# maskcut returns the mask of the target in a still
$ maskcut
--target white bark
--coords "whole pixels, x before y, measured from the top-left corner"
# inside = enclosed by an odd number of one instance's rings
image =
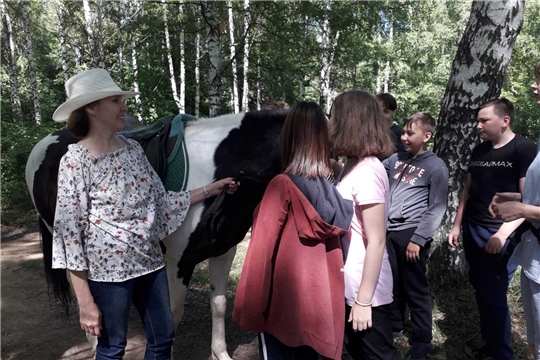
[[[217,16],[217,9],[214,8],[219,3],[213,2],[205,2],[205,16],[207,20],[207,45],[210,63],[208,79],[209,83],[209,116],[214,117],[221,114],[221,49]]]
[[[320,37],[321,53],[320,63],[321,67],[320,76],[320,98],[319,103],[322,109],[327,113],[329,109],[330,87],[330,76],[336,48],[340,33],[338,30],[333,37],[331,34],[331,30],[328,17],[328,13],[330,9],[331,0],[325,0],[325,17],[322,24]]]
[[[180,114],[181,108],[180,96],[179,98],[176,82],[176,78],[174,70],[174,66],[172,56],[170,38],[168,24],[166,0],[162,0],[163,8],[163,14],[164,26],[166,49],[166,54],[168,63],[169,71],[169,76],[173,98]]]
[[[4,0],[0,0],[0,9],[2,16],[3,29],[5,33],[8,50],[8,67],[7,65],[10,87],[10,98],[13,110],[17,120],[23,123],[23,116],[19,93],[18,76],[17,59],[15,51],[15,45],[13,40],[13,36],[10,16],[7,10],[7,6]]]
[[[93,23],[93,15],[91,10],[89,0],[83,0],[83,5],[85,20],[85,26],[87,34],[88,44],[88,48],[91,66],[94,67],[98,67],[97,60],[95,54],[94,38]]]
[[[232,90],[231,103],[231,107],[235,113],[239,113],[238,85],[237,73],[236,58],[236,48],[234,32],[234,22],[232,1],[228,0],[228,8],[229,24],[230,46],[230,51],[232,71],[233,79]]]
[[[260,55],[258,55],[257,58],[257,70],[256,95],[257,110],[261,110],[261,100],[260,77]]]
[[[23,1],[20,3],[22,12],[23,19],[22,24],[25,37],[25,41],[23,44],[23,49],[25,53],[26,57],[28,61],[28,73],[30,78],[32,94],[33,98],[34,108],[35,124],[40,125],[42,121],[41,116],[41,106],[40,102],[39,95],[38,83],[36,73],[36,65],[34,60],[33,49],[30,26],[30,19],[28,14],[27,3]]]
[[[375,93],[377,94],[381,93],[382,85],[382,73],[381,68],[382,66],[380,56],[378,56],[377,63],[377,73],[376,80]],[[377,44],[380,49],[382,42],[381,27],[380,23],[377,27]]]
[[[385,70],[384,91],[385,93],[389,93],[390,73],[391,73],[390,64],[390,60],[388,59],[387,58]],[[389,15],[389,31],[388,40],[391,45],[393,41],[393,17],[391,13]]]
[[[195,70],[194,68],[195,76],[195,116],[199,118],[200,96],[200,68],[201,46],[202,46],[201,41],[201,36],[199,31],[200,27],[200,17],[197,13],[197,31],[195,41]]]
[[[244,45],[243,72],[243,84],[242,107],[242,111],[248,111],[249,97],[249,87],[248,78],[249,62],[250,42],[250,38],[248,33],[249,29],[249,0],[244,0],[244,37],[245,41]]]
[[[132,37],[132,43],[131,41],[132,49],[132,57],[133,79],[133,85],[134,91],[139,92],[138,71],[138,65],[137,56],[136,43],[134,37]],[[137,108],[136,115],[139,122],[142,122],[141,109],[141,102],[140,95],[136,95],[138,96],[135,96],[136,106]]]
[[[435,238],[437,243],[443,244],[454,219],[459,201],[459,195],[463,187],[467,173],[468,159],[472,150],[478,143],[475,114],[476,109],[483,103],[491,99],[499,97],[515,43],[523,22],[524,0],[494,0],[492,1],[476,1],[472,3],[471,14],[452,65],[452,70],[441,105],[437,130],[435,138],[435,151],[446,163],[450,173],[448,204],[446,216]],[[448,246],[441,246],[443,256],[436,263],[450,276],[458,274],[464,269],[463,262],[457,251],[447,252]]]
[[[185,90],[186,86],[185,67],[185,33],[182,27],[180,34],[180,76],[179,81],[180,85],[179,98],[179,113],[185,113]],[[179,5],[179,15],[183,20],[183,13],[184,15],[183,6],[181,2]]]
[[[66,35],[64,23],[64,8],[62,0],[55,0],[56,6],[57,14],[59,21],[59,28],[61,51],[61,55],[62,69],[64,81],[65,83],[69,78],[68,69],[69,71],[68,62],[68,58],[66,44]]]

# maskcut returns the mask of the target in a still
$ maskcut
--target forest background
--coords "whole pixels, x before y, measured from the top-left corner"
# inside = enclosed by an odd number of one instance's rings
[[[474,111],[481,101],[500,94],[514,102],[517,112],[514,131],[537,142],[540,135],[540,110],[535,107],[530,86],[534,79],[534,66],[540,59],[540,0],[458,1],[431,0],[361,1],[170,1],[160,0],[76,1],[54,0],[10,1],[0,0],[2,16],[0,80],[1,88],[1,226],[25,226],[35,222],[35,213],[24,179],[25,162],[32,148],[44,136],[66,126],[52,121],[52,113],[65,99],[64,82],[72,75],[92,67],[106,67],[122,89],[141,91],[141,96],[128,101],[129,111],[147,125],[164,116],[183,112],[203,117],[260,109],[267,100],[283,100],[292,105],[301,100],[317,100],[328,112],[334,96],[351,89],[364,89],[373,93],[390,92],[398,100],[397,124],[417,111],[428,111],[439,121],[434,150],[448,163],[451,177],[448,214],[438,234],[430,266],[434,303],[451,321],[435,320],[444,333],[453,333],[457,344],[451,351],[462,352],[462,344],[478,337],[475,329],[465,329],[472,319],[464,319],[462,314],[474,308],[471,292],[464,281],[451,288],[446,287],[448,278],[463,279],[462,253],[450,251],[444,241],[446,230],[455,213],[457,197],[463,183],[468,155],[479,140],[474,129]],[[513,287],[513,319],[524,355],[523,322],[518,289]],[[467,70],[472,90],[459,84]],[[508,51],[505,56],[498,52],[502,43]]]
[[[540,0],[476,1],[339,1],[325,0],[303,1],[167,1],[163,0],[73,1],[54,0],[14,1],[1,0],[2,21],[1,88],[1,189],[3,224],[34,215],[24,179],[25,162],[32,147],[44,136],[66,125],[51,120],[54,109],[65,100],[64,81],[84,69],[99,67],[107,68],[122,88],[140,91],[141,95],[128,103],[130,112],[148,125],[160,117],[180,113],[208,116],[259,109],[267,100],[283,100],[292,105],[301,100],[316,100],[328,112],[333,98],[341,92],[356,88],[374,92],[391,92],[398,100],[397,123],[417,111],[427,111],[439,118],[434,150],[447,162],[451,174],[448,214],[437,237],[440,244],[454,215],[470,151],[479,140],[475,130],[474,110],[483,101],[501,94],[514,102],[518,113],[513,130],[536,141],[540,134],[538,115],[529,87],[534,78],[534,65],[540,58]],[[445,270],[449,262],[460,274],[459,252],[453,254],[444,246],[440,264]]]

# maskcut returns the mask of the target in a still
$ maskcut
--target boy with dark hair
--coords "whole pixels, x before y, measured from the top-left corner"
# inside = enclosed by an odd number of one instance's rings
[[[404,151],[404,149],[400,139],[403,129],[402,127],[393,123],[392,119],[397,111],[397,103],[395,98],[391,94],[387,93],[380,93],[376,95],[376,96],[383,110],[384,118],[388,121],[388,126],[392,132],[394,136],[394,143],[396,152]]]
[[[479,354],[497,360],[508,360],[513,358],[514,352],[510,346],[511,336],[511,320],[506,295],[510,281],[517,266],[514,261],[508,261],[507,248],[515,227],[513,222],[503,223],[502,219],[492,217],[489,211],[490,202],[496,193],[505,192],[522,193],[526,171],[536,155],[536,146],[534,142],[512,132],[511,125],[515,115],[513,103],[503,98],[489,101],[479,107],[477,111],[477,129],[483,142],[474,148],[470,158],[467,181],[459,199],[459,204],[452,230],[448,236],[449,244],[454,247],[459,245],[460,230],[463,229],[463,242],[468,269],[469,279],[476,293],[476,299],[480,315],[480,328],[485,345],[480,349]]]
[[[432,332],[432,315],[429,286],[426,274],[426,267],[432,238],[446,210],[448,183],[448,171],[444,162],[426,147],[435,130],[435,119],[429,114],[424,112],[412,115],[405,122],[401,138],[405,151],[394,154],[383,162],[389,175],[390,202],[388,220],[387,245],[394,278],[394,300],[392,304],[392,325],[394,333],[402,333],[405,308],[407,304],[411,313],[412,331],[412,346],[405,358],[412,360],[423,359],[431,348]]]

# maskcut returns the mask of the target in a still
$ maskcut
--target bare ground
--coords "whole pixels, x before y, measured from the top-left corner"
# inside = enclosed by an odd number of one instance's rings
[[[90,349],[83,332],[78,326],[77,311],[73,307],[71,317],[67,319],[60,313],[59,309],[48,297],[38,234],[35,228],[21,227],[7,229],[4,225],[2,229],[1,256],[1,354],[3,360],[53,359],[92,360]],[[427,359],[472,359],[471,348],[481,344],[478,326],[479,320],[472,290],[465,280],[462,284],[433,286],[432,292],[434,313],[434,348]],[[196,271],[186,301],[184,319],[178,328],[174,348],[174,359],[205,360],[210,356],[211,320],[206,266],[204,262]],[[256,334],[240,329],[231,319],[232,302],[247,243],[240,243],[239,251],[232,271],[228,294],[228,313],[226,317],[227,340],[229,353],[236,360],[258,360]],[[513,345],[516,352],[516,359],[529,359],[519,288],[516,276],[509,292],[509,302],[511,306],[513,331]],[[144,334],[136,311],[132,308],[128,337],[128,344],[125,359],[142,359],[145,345]],[[397,339],[396,345],[403,358],[408,348],[407,337],[403,336]],[[350,359],[345,353],[343,359]]]
[[[1,290],[1,352],[3,360],[55,359],[92,360],[91,352],[84,333],[79,327],[76,308],[72,308],[71,315],[67,320],[60,312],[58,307],[48,297],[38,234],[33,230],[27,231],[18,229],[3,233],[1,247],[2,257],[1,272],[2,277]],[[183,359],[206,360],[210,356],[211,320],[208,289],[203,286],[194,286],[187,294],[184,319],[177,329],[177,335],[174,345],[174,359]],[[231,319],[232,306],[228,306],[226,327],[229,353],[239,360],[258,359],[257,343],[252,343],[256,336],[239,328]],[[144,333],[136,310],[132,308],[128,337],[128,343],[125,359],[143,359],[145,343]],[[229,293],[229,305],[234,301]]]

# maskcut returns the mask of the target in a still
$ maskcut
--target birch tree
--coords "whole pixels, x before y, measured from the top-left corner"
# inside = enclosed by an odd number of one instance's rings
[[[15,43],[14,45],[11,21],[8,11],[6,3],[4,0],[0,0],[0,9],[2,13],[2,18],[3,28],[6,39],[8,54],[8,72],[10,88],[10,98],[13,110],[14,113],[18,121],[23,122],[23,117],[21,103],[19,94],[18,75],[17,61]]]
[[[62,0],[56,0],[55,2],[56,6],[56,10],[59,22],[59,31],[60,39],[61,53],[62,71],[64,82],[66,82],[69,78],[68,69],[69,71],[68,63],[68,59],[66,43],[67,37],[66,39],[66,34],[64,20],[64,8]]]
[[[174,65],[172,55],[170,38],[168,22],[167,9],[167,4],[166,0],[162,0],[163,8],[163,13],[164,29],[166,49],[166,54],[169,70],[169,77],[173,98],[180,114],[182,108],[180,97],[179,98],[176,82],[176,78],[174,69]]]
[[[335,52],[340,34],[339,30],[332,34],[332,30],[330,24],[328,16],[331,9],[331,0],[326,0],[324,4],[324,17],[321,26],[321,33],[319,38],[321,49],[320,66],[321,64],[320,79],[320,96],[319,103],[321,107],[325,112],[329,112],[330,82],[330,76],[332,68],[332,64],[334,60]]]
[[[41,105],[39,97],[39,93],[38,84],[36,73],[36,66],[34,58],[30,25],[31,22],[28,13],[27,3],[25,1],[21,1],[22,20],[22,24],[25,40],[22,46],[26,57],[28,61],[28,72],[30,79],[33,100],[34,106],[34,110],[35,124],[40,125],[42,121],[41,116]]]
[[[244,0],[244,41],[243,74],[243,84],[242,107],[242,111],[245,112],[249,110],[248,106],[249,102],[249,84],[248,80],[249,62],[250,43],[249,30],[249,23],[250,19],[249,12],[249,0]]]
[[[93,16],[89,1],[87,0],[83,0],[83,5],[85,21],[85,27],[87,35],[88,47],[89,56],[90,60],[90,65],[93,67],[98,67],[98,63],[95,54],[94,38],[93,23]]]
[[[234,113],[239,113],[238,84],[237,74],[236,57],[236,48],[234,32],[234,22],[232,1],[228,0],[227,7],[228,5],[229,26],[231,62],[233,79],[232,80],[232,86],[231,107],[234,111]]]
[[[436,235],[437,240],[444,245],[439,264],[440,269],[453,269],[452,275],[456,275],[465,268],[457,251],[447,251],[446,238],[454,220],[459,200],[459,195],[465,182],[469,156],[472,150],[478,143],[478,136],[475,130],[475,111],[481,104],[491,99],[499,97],[515,43],[523,22],[524,0],[499,0],[495,1],[474,1],[467,26],[459,44],[457,52],[452,64],[452,69],[442,101],[435,141],[435,151],[446,163],[450,175],[448,204],[446,216]]]
[[[185,63],[185,33],[183,25],[180,31],[180,38],[179,42],[180,52],[180,73],[179,82],[180,86],[179,97],[179,113],[185,113],[185,90],[186,86]],[[183,21],[184,14],[184,10],[183,5],[181,2],[179,5],[179,16]]]
[[[194,112],[196,117],[199,117],[200,99],[200,66],[201,50],[202,42],[201,44],[200,25],[200,17],[198,11],[196,15],[197,19],[197,30],[195,38],[195,64],[194,68],[195,82],[195,110]]]
[[[221,52],[220,35],[217,8],[217,2],[212,1],[204,3],[204,11],[207,24],[207,45],[209,60],[209,70],[208,74],[209,90],[208,96],[209,100],[209,116],[214,117],[221,114],[221,87],[222,83],[221,78]]]

